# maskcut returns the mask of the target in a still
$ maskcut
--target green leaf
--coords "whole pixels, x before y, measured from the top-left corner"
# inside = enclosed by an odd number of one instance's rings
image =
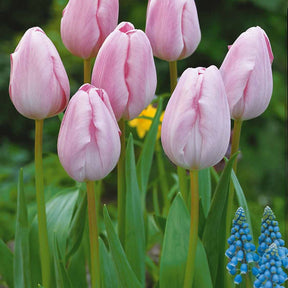
[[[160,98],[157,111],[151,126],[145,138],[144,144],[140,155],[137,164],[137,173],[140,190],[142,194],[142,202],[143,200],[145,204],[145,198],[150,172],[152,164],[153,157],[155,145],[157,138],[158,129],[160,118],[162,111],[162,106],[163,100],[164,99]]]
[[[125,230],[125,249],[128,260],[139,281],[144,285],[145,281],[145,231],[144,222],[143,211],[141,203],[141,197],[140,192],[137,181],[136,169],[135,162],[133,140],[132,134],[130,134],[126,150],[126,161],[125,165],[126,185],[126,211]]]
[[[235,160],[238,154],[239,153],[235,153],[226,164],[215,190],[211,205],[206,222],[203,234],[202,241],[205,248],[209,263],[210,270],[213,283],[215,287],[217,278],[217,274],[221,275],[225,273],[220,269],[224,269],[224,266],[219,268],[219,261],[224,258],[225,246],[226,241],[225,237],[226,231],[226,219],[227,201],[229,190],[229,186],[231,175],[232,167]],[[217,286],[223,287],[222,283],[217,282]]]
[[[46,203],[47,228],[48,230],[48,239],[50,251],[53,251],[54,241],[53,235],[55,234],[57,238],[59,248],[61,255],[64,255],[66,247],[66,243],[72,217],[79,194],[79,190],[65,190],[57,194]],[[30,247],[34,247],[30,251],[31,260],[32,282],[32,286],[30,287],[34,287],[39,283],[41,283],[41,275],[39,254],[38,227],[38,220],[36,215],[32,223],[30,233]],[[54,269],[51,269],[52,273],[51,282],[51,286],[55,285],[55,276],[53,273]],[[52,263],[54,262],[54,259],[51,259]]]
[[[121,288],[118,278],[116,268],[111,255],[108,251],[102,239],[99,236],[99,246],[100,260],[100,264],[102,279],[102,286],[106,288],[114,288],[116,287]]]
[[[167,219],[165,217],[157,215],[153,215],[155,222],[157,225],[157,226],[164,235],[165,232],[166,223]]]
[[[210,207],[211,201],[211,183],[210,168],[206,168],[199,171],[199,197],[201,200],[201,201],[205,218],[206,216],[207,218]]]
[[[80,204],[78,206],[70,224],[67,240],[66,245],[66,259],[70,258],[78,249],[81,243],[83,236],[85,226],[87,206],[87,195],[86,191],[83,191],[79,190],[79,200]]]
[[[24,192],[23,179],[23,169],[20,169],[18,184],[17,203],[16,227],[15,234],[15,241],[14,264],[14,283],[15,287],[23,287],[31,288],[31,276],[29,248],[29,233],[28,216],[27,209]]]
[[[200,239],[198,238],[197,246],[196,251],[196,261],[194,278],[193,287],[196,288],[202,287],[209,288],[213,288],[212,280],[211,279],[208,261],[206,253],[203,245]]]
[[[183,287],[186,263],[187,258],[189,241],[190,221],[189,214],[180,193],[178,193],[173,202],[170,208],[169,213],[167,219],[163,243],[162,253],[160,263],[160,288],[176,288]]]
[[[112,254],[118,276],[123,287],[129,287],[138,288],[143,287],[138,280],[129,263],[125,253],[122,247],[119,239],[115,231],[106,206],[104,206],[104,220],[107,232],[109,244]]]
[[[12,288],[14,287],[13,282],[13,254],[1,238],[0,240],[0,274],[6,282],[10,288]]]
[[[71,288],[72,286],[71,280],[69,278],[67,271],[66,271],[64,262],[62,257],[61,254],[58,243],[57,237],[54,233],[54,243],[53,247],[54,263],[55,271],[56,283],[56,287],[59,288]]]
[[[240,206],[244,209],[246,218],[249,225],[249,227],[252,237],[253,237],[252,223],[248,207],[244,193],[241,187],[236,175],[234,171],[232,169],[232,173],[231,175],[237,198],[239,205]]]
[[[163,287],[176,288],[183,287],[184,277],[189,244],[190,222],[190,216],[183,199],[179,192],[172,204],[168,215],[164,238],[160,266],[160,288]],[[196,254],[196,260],[194,282],[193,287],[197,287],[213,288],[210,276],[209,268],[205,251],[199,238],[198,240]]]

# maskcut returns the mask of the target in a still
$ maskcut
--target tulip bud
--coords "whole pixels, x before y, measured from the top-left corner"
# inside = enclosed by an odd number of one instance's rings
[[[190,170],[207,168],[216,164],[223,158],[228,147],[230,135],[230,114],[224,87],[219,70],[214,65],[207,68],[188,68],[182,75],[167,105],[162,124],[161,138],[164,151],[173,163]]]
[[[116,26],[118,21],[119,4],[118,0],[70,0],[63,11],[63,15],[61,21],[61,35],[63,43],[72,54],[85,59],[96,56],[101,46],[105,39],[113,30]]]
[[[167,61],[174,61],[188,57],[196,50],[201,38],[201,34],[197,12],[194,0],[149,0],[147,9],[146,24],[146,33],[153,49],[154,56]]]
[[[35,27],[27,30],[16,48],[14,53],[10,56],[11,62],[11,66],[9,90],[10,98],[18,112],[28,118],[40,120],[46,118],[51,117],[58,114],[64,110],[68,103],[70,95],[69,81],[66,72],[59,55],[54,45],[41,28]]]
[[[229,49],[229,50],[220,68],[226,90],[232,119],[247,120],[257,117],[265,111],[270,101],[273,88],[272,72],[271,65],[273,61],[273,56],[269,40],[263,29],[259,27],[252,27],[240,35]]]
[[[151,46],[147,37],[143,31],[135,29],[131,23],[125,22],[121,22],[116,28],[107,38],[100,49],[93,68],[92,77],[92,84],[106,90],[109,97],[111,105],[115,114],[117,120],[124,118],[130,120],[138,116],[141,112],[151,101],[154,97],[157,83],[156,74],[156,70]]]
[[[58,139],[58,153],[60,161],[67,173],[75,180],[80,182],[87,181],[94,181],[104,178],[117,164],[120,153],[120,132],[107,95],[104,90],[96,88],[89,84],[84,84],[71,99],[64,116],[60,129]]]

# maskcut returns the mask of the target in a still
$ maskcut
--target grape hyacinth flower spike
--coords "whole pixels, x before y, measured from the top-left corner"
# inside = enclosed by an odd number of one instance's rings
[[[278,245],[276,243],[272,243],[264,254],[261,258],[259,262],[259,269],[254,269],[253,273],[257,278],[254,283],[254,288],[268,288],[272,287],[279,288],[285,288],[281,285],[287,280],[287,274],[281,269],[282,262],[280,258]]]
[[[261,234],[259,237],[259,246],[257,250],[258,253],[260,257],[262,257],[271,244],[274,243],[277,245],[278,249],[279,256],[281,260],[283,266],[286,270],[288,267],[288,250],[285,246],[284,248],[285,243],[279,230],[278,221],[276,221],[276,218],[272,210],[269,206],[266,206],[264,210],[261,226]]]
[[[254,262],[257,257],[255,251],[255,244],[251,243],[252,239],[246,218],[244,210],[242,207],[239,207],[236,212],[232,224],[231,235],[228,239],[229,248],[226,250],[225,254],[230,260],[226,267],[230,274],[234,276],[235,274],[234,283],[239,285],[242,281],[242,277],[241,274],[246,274],[248,271],[248,264]],[[236,275],[237,271],[237,266],[240,266],[240,274]]]

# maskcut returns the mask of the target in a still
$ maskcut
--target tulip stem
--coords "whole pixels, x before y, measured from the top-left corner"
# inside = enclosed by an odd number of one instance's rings
[[[90,83],[91,81],[91,58],[86,59],[82,60],[84,61],[84,83]]]
[[[177,84],[177,61],[171,61],[173,62],[169,62],[170,78],[170,84],[171,96]]]
[[[47,225],[45,204],[44,191],[43,168],[42,154],[43,132],[43,128],[44,120],[42,119],[40,120],[35,120],[35,173],[36,195],[37,206],[38,218],[38,230],[40,254],[41,266],[43,287],[50,288],[50,257],[48,239]]]
[[[199,191],[198,174],[198,170],[190,170],[191,186],[191,214],[190,228],[189,245],[186,266],[184,284],[183,288],[191,288],[193,283],[194,275],[195,260],[197,243],[198,239],[198,233],[199,211]]]
[[[233,208],[234,192],[234,186],[232,180],[230,179],[229,193],[228,196],[227,204],[226,225],[226,238],[224,239],[228,239],[230,234],[230,230],[232,221]],[[233,134],[232,138],[231,151],[230,157],[236,153],[239,149],[240,137],[241,133],[242,121],[240,120],[234,120]],[[226,288],[231,287],[231,282],[230,278],[227,277],[228,273],[226,273]],[[237,169],[237,158],[236,158],[234,163],[233,164],[233,169],[236,175]],[[225,248],[227,248],[228,243],[226,242]]]
[[[94,183],[93,181],[88,181],[86,182],[87,192],[88,213],[89,227],[90,250],[91,264],[91,269],[90,273],[92,281],[92,288],[99,288],[101,287],[100,276],[100,267],[99,252],[98,229],[97,218],[96,203],[96,199]]]
[[[117,167],[117,183],[118,193],[117,197],[118,205],[118,235],[120,240],[123,247],[125,247],[125,215],[126,217],[125,210],[126,203],[125,182],[125,149],[125,121],[124,119],[120,119],[118,123],[122,134],[121,134],[120,138],[121,144],[121,151]]]

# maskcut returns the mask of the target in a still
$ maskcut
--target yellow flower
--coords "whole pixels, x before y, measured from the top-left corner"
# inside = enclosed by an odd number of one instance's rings
[[[146,109],[144,109],[138,117],[128,122],[131,127],[136,127],[137,135],[142,139],[149,130],[156,113],[157,109],[150,104]],[[162,120],[164,115],[164,112],[163,111],[160,117],[160,123],[158,127],[157,139],[161,138],[160,137],[161,127]]]

